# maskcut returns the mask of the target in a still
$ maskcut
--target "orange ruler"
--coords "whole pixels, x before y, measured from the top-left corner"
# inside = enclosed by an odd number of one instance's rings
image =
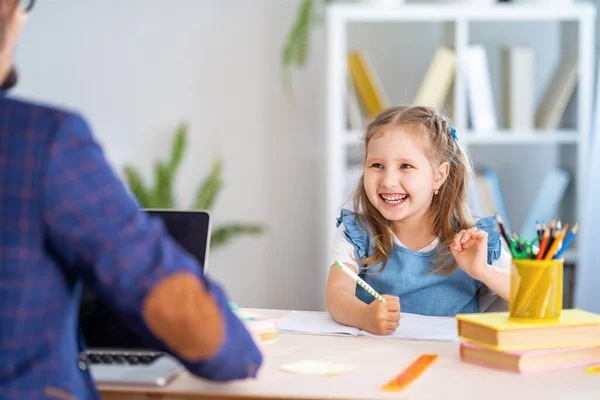
[[[392,392],[397,392],[402,390],[416,379],[429,367],[436,361],[439,355],[435,354],[423,354],[418,358],[407,368],[401,373],[382,387],[382,390]]]

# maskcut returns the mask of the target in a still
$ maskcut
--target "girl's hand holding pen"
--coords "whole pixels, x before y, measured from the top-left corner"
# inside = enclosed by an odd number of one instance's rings
[[[380,301],[374,300],[364,309],[365,311],[363,314],[360,328],[376,335],[388,335],[393,333],[398,328],[400,319],[400,301],[399,297],[387,295],[381,295],[386,301]]]

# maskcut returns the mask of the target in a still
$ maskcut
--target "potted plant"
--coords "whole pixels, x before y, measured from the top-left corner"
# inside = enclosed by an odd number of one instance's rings
[[[123,171],[128,187],[142,208],[153,208],[168,209],[177,207],[173,193],[173,188],[177,172],[184,155],[187,143],[187,125],[183,122],[177,130],[171,146],[170,159],[165,162],[157,161],[154,166],[154,184],[150,186],[144,183],[141,175],[135,167],[129,165],[125,166]],[[214,161],[210,170],[198,188],[192,205],[192,209],[211,210],[223,185],[222,173],[223,165],[222,159],[218,157]],[[235,237],[241,235],[254,235],[263,232],[263,226],[255,223],[234,222],[214,227],[211,236],[210,248],[214,249],[225,244]]]

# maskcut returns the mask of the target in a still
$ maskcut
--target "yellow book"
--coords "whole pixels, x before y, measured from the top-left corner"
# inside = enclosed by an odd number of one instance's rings
[[[376,78],[376,74],[373,68],[369,65],[365,56],[360,51],[350,51],[348,54],[348,66],[349,72],[364,110],[368,118],[371,119],[381,111],[389,106],[381,86]]]
[[[508,319],[509,312],[462,314],[456,315],[458,326],[458,334],[461,339],[492,349],[502,351],[526,350],[600,345],[600,315],[578,309],[563,310],[560,321],[552,323],[531,323],[515,322]]]
[[[414,105],[432,107],[439,111],[443,109],[445,101],[451,88],[455,76],[456,58],[454,51],[450,47],[443,46],[437,49],[433,57],[421,83],[414,101]]]

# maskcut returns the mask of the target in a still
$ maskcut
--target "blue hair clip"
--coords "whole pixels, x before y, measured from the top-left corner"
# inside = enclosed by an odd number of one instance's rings
[[[456,129],[452,126],[449,127],[449,128],[451,135],[453,139],[454,140],[458,141],[458,135]]]

